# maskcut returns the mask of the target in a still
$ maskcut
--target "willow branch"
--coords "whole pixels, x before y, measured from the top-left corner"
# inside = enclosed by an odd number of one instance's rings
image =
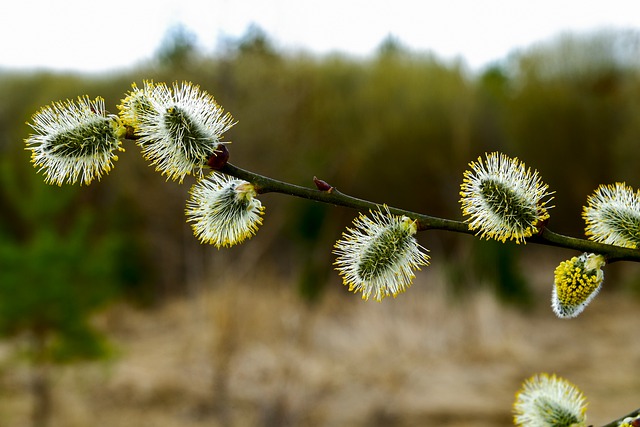
[[[640,413],[640,408],[622,417],[607,424],[601,427],[617,427],[625,418],[630,417],[637,417]]]
[[[333,187],[323,190],[296,185],[271,178],[240,168],[229,163],[227,163],[218,170],[224,173],[249,182],[253,184],[259,194],[274,192],[334,205],[352,208],[363,211],[370,210],[376,210],[384,205],[358,198],[342,193]],[[527,239],[527,242],[576,250],[582,252],[588,252],[602,254],[606,258],[608,263],[619,261],[629,261],[640,262],[640,250],[626,248],[594,242],[589,240],[566,236],[552,231],[545,227],[540,233]],[[436,217],[388,206],[389,210],[392,214],[407,216],[417,221],[419,231],[432,230],[442,230],[468,234],[475,234],[465,222]]]

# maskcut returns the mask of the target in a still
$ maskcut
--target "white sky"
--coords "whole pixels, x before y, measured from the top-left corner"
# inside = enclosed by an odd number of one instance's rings
[[[442,0],[438,1],[400,0],[153,0],[6,0],[0,10],[0,68],[44,68],[89,71],[100,71],[130,66],[153,55],[168,27],[180,24],[196,34],[202,48],[212,51],[223,37],[240,37],[252,22],[264,29],[280,48],[302,48],[319,54],[335,51],[360,55],[370,54],[387,35],[393,35],[410,48],[423,51],[432,51],[444,59],[462,56],[472,68],[478,68],[494,60],[503,58],[515,48],[527,47],[537,41],[546,40],[564,31],[584,31],[611,27],[640,29],[640,0],[540,0],[534,1],[500,0]]]

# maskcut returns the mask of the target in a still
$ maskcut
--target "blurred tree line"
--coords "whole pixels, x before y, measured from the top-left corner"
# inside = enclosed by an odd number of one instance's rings
[[[199,52],[195,38],[184,28],[171,29],[152,61],[114,74],[86,75],[43,72],[0,73],[0,251],[25,253],[24,269],[75,268],[97,253],[110,271],[93,275],[107,277],[120,294],[126,293],[148,302],[187,292],[204,279],[210,284],[228,274],[250,278],[256,267],[296,280],[303,294],[313,298],[327,280],[339,281],[332,272],[332,245],[357,212],[272,194],[260,197],[267,209],[264,226],[252,240],[241,246],[222,250],[199,245],[185,222],[184,207],[191,181],[180,184],[168,182],[145,163],[134,144],[128,144],[110,175],[86,188],[72,189],[45,185],[30,163],[23,141],[31,130],[24,124],[34,112],[50,102],[85,94],[105,97],[108,110],[114,111],[132,82],[190,80],[210,92],[239,123],[226,134],[233,164],[280,179],[310,186],[315,175],[349,194],[425,213],[460,219],[458,188],[468,163],[488,151],[499,150],[537,169],[556,195],[550,228],[581,237],[584,223],[579,215],[588,195],[599,185],[621,180],[640,188],[640,149],[640,32],[608,31],[566,36],[516,52],[480,72],[470,72],[462,61],[444,61],[433,55],[411,51],[391,37],[383,41],[375,55],[363,60],[337,54],[319,57],[303,52],[281,52],[263,31],[254,27],[238,40],[228,40],[215,55]],[[418,237],[439,262],[467,262],[472,253],[493,254],[495,260],[513,259],[509,250],[495,250],[470,238],[434,232]],[[82,234],[88,250],[63,266],[29,255],[41,233],[65,243]],[[511,261],[505,263],[486,261],[474,263],[496,282],[498,293],[511,300],[513,292],[521,298],[526,288]],[[72,223],[85,214],[92,219],[83,222],[86,231],[75,230]],[[470,281],[460,271],[453,282]],[[0,280],[4,283],[9,270],[3,265]],[[83,286],[92,287],[92,279],[82,276]],[[65,199],[64,210],[52,208]],[[41,283],[29,283],[35,293]]]

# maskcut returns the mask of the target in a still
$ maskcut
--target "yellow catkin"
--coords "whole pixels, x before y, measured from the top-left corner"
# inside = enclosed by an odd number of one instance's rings
[[[593,290],[599,286],[599,280],[596,272],[587,272],[577,265],[578,261],[578,257],[573,257],[571,260],[562,262],[555,270],[555,276],[556,290],[560,301],[566,305],[578,305],[585,301],[593,291]]]

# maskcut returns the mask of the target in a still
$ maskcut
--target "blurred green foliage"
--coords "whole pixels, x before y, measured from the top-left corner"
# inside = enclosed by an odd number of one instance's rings
[[[314,174],[349,194],[421,212],[461,219],[458,190],[467,163],[488,151],[499,150],[537,169],[556,195],[550,228],[578,236],[584,232],[580,213],[587,196],[600,184],[622,181],[639,188],[640,95],[639,34],[634,32],[605,32],[567,36],[517,52],[479,72],[470,72],[462,62],[445,62],[432,55],[409,51],[393,38],[385,40],[372,58],[359,59],[338,55],[318,57],[306,53],[281,53],[263,32],[254,27],[242,38],[228,41],[217,54],[199,54],[192,36],[183,28],[164,41],[154,61],[111,75],[76,75],[36,72],[29,74],[0,73],[0,165],[10,162],[21,180],[1,179],[0,195],[21,191],[25,174],[32,174],[22,141],[30,131],[23,123],[40,107],[53,101],[82,95],[103,96],[112,112],[132,82],[190,80],[210,92],[239,123],[226,134],[233,164],[301,185],[311,185]],[[262,197],[268,213],[259,234],[241,247],[223,251],[199,245],[184,222],[184,205],[189,184],[168,183],[142,161],[134,144],[130,144],[111,174],[92,187],[83,188],[63,210],[67,219],[87,210],[106,236],[126,228],[127,257],[103,260],[111,265],[127,261],[128,280],[155,295],[185,291],[187,281],[218,276],[220,270],[261,263],[295,278],[311,300],[330,269],[332,244],[357,213],[344,209],[328,209],[273,194]],[[435,237],[439,253],[432,251],[434,262],[454,254],[458,262],[471,267],[510,260],[493,275],[502,279],[500,290],[510,300],[509,285],[527,299],[521,280],[508,265],[517,261],[496,250],[494,260],[473,261],[475,251],[458,251],[456,245],[471,245],[472,238],[425,234],[418,237],[427,248]],[[0,214],[4,231],[19,217],[24,230],[41,230],[51,240],[61,238],[23,210],[4,209]],[[68,258],[76,256],[89,264],[93,255],[69,251]],[[29,203],[45,206],[58,202],[33,197]],[[46,250],[28,246],[25,252]]]
[[[98,211],[82,205],[83,189],[76,187],[57,187],[44,184],[41,179],[30,171],[18,173],[21,168],[13,168],[14,163],[4,162],[0,170],[3,186],[0,195],[3,207],[0,226],[0,336],[18,336],[40,341],[29,356],[40,362],[65,362],[77,359],[105,357],[108,349],[104,336],[90,324],[91,315],[125,290],[123,286],[132,282],[127,270],[130,241],[116,224],[100,224],[106,218],[98,218]]]

